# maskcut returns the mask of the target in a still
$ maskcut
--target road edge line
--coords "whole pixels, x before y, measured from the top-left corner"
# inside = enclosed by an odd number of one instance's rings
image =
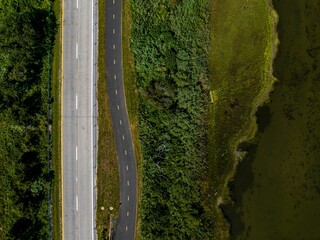
[[[61,239],[64,240],[64,178],[63,157],[63,134],[64,122],[63,115],[64,111],[63,104],[64,102],[63,97],[64,87],[63,89],[64,83],[64,0],[61,0],[61,77],[61,81],[60,96],[61,94],[60,101],[60,107],[61,105],[60,114],[60,120],[61,124],[60,129],[60,137],[61,141],[60,148],[60,153],[61,163],[60,161],[61,167]]]
[[[90,108],[91,114],[91,137],[90,135],[91,140],[91,144],[92,144],[90,152],[91,158],[91,169],[90,173],[91,177],[91,201],[92,206],[91,207],[91,216],[92,240],[96,240],[95,223],[94,196],[95,191],[94,188],[94,174],[93,170],[94,166],[93,161],[95,160],[94,157],[94,145],[95,147],[94,138],[94,133],[95,129],[94,124],[94,116],[95,118],[94,111],[95,97],[94,92],[96,92],[94,81],[95,73],[94,75],[95,68],[94,49],[95,51],[94,34],[94,26],[95,28],[94,19],[94,6],[96,1],[92,0],[91,3],[91,42],[92,46],[91,51],[91,94],[91,110]]]

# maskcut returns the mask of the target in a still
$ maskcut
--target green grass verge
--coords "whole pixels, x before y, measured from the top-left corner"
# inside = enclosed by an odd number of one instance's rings
[[[61,75],[61,31],[60,25],[61,23],[61,4],[60,0],[54,0],[53,8],[57,21],[58,28],[56,33],[53,51],[52,70],[52,94],[53,98],[52,109],[52,121],[53,119],[52,128],[52,168],[55,175],[53,183],[53,187],[52,191],[53,199],[53,239],[58,240],[62,238],[61,225],[61,216],[62,212],[61,199],[61,163],[60,159],[61,141],[61,133],[60,135],[61,121],[60,95]]]
[[[135,154],[137,167],[137,202],[137,217],[136,232],[136,236],[138,236],[139,226],[139,208],[141,196],[141,175],[142,159],[139,142],[138,116],[138,94],[136,86],[136,77],[134,67],[134,59],[130,47],[131,25],[130,0],[123,0],[122,19],[122,36],[123,58],[123,75],[125,91],[126,99],[126,105],[128,113],[134,147]]]
[[[277,21],[277,15],[268,1],[255,0],[251,1],[229,0],[212,0],[210,7],[211,15],[209,22],[211,40],[209,50],[209,69],[211,84],[211,100],[210,111],[211,121],[209,137],[209,146],[210,168],[209,172],[210,184],[209,192],[214,193],[214,201],[213,210],[215,217],[215,239],[229,239],[229,225],[218,205],[230,202],[228,183],[233,177],[236,169],[237,162],[242,159],[244,152],[237,149],[239,143],[252,139],[256,132],[255,113],[258,107],[266,101],[275,80],[272,75],[272,61],[275,54],[277,39],[275,32],[275,28]]]
[[[99,128],[98,153],[97,188],[97,210],[96,214],[97,220],[96,219],[98,239],[107,239],[109,232],[109,223],[111,215],[116,216],[118,215],[119,209],[120,196],[118,163],[114,136],[114,132],[112,126],[107,94],[106,71],[105,32],[105,1],[99,1],[98,10],[99,19],[98,54],[98,89],[97,94],[99,110],[98,113],[98,124]],[[108,208],[113,207],[112,211]]]

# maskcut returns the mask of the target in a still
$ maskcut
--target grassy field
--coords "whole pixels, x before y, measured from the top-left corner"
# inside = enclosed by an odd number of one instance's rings
[[[123,75],[125,91],[126,101],[126,105],[128,113],[134,147],[135,154],[137,167],[137,199],[137,218],[136,231],[139,232],[139,221],[140,215],[139,208],[141,196],[141,176],[142,158],[140,148],[139,140],[138,117],[138,94],[136,84],[136,78],[134,66],[134,60],[130,48],[131,24],[130,4],[130,0],[125,0],[121,3],[123,4],[122,15],[122,36],[123,58]],[[135,234],[138,235],[138,233]]]
[[[98,12],[99,10],[99,30],[98,43],[99,41],[98,50],[98,91],[97,93],[99,110],[98,113],[99,139],[98,144],[98,161],[97,184],[97,225],[98,239],[107,239],[109,232],[109,227],[110,217],[117,216],[119,209],[120,196],[118,164],[114,134],[112,126],[108,102],[107,90],[106,73],[106,57],[105,46],[105,1],[99,1]],[[113,210],[109,210],[112,205]]]
[[[211,83],[210,92],[211,100],[210,109],[211,123],[209,132],[209,156],[210,160],[209,171],[210,183],[209,191],[215,195],[212,207],[215,217],[214,234],[216,239],[229,239],[229,225],[218,205],[230,202],[228,183],[233,177],[237,166],[237,162],[241,160],[245,153],[237,148],[239,143],[252,139],[256,132],[255,113],[258,107],[267,100],[275,80],[272,75],[272,61],[275,54],[277,41],[275,30],[277,15],[268,1],[255,0],[251,1],[235,0],[212,0],[210,7],[211,15],[209,23],[211,41],[209,49],[209,71]]]
[[[61,134],[60,136],[61,126],[60,122],[61,118],[60,97],[61,73],[61,27],[60,29],[61,21],[61,0],[55,0],[53,5],[54,11],[57,21],[58,28],[56,33],[53,51],[52,70],[52,94],[53,98],[52,109],[52,161],[52,168],[55,174],[54,180],[52,185],[53,207],[53,239],[57,240],[61,239],[61,215],[62,211],[61,200],[61,164],[60,159]]]

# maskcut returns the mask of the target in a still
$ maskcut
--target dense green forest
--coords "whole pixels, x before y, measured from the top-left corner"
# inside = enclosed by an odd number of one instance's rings
[[[54,16],[51,10],[51,0],[12,0],[10,1],[0,1],[0,214],[0,239],[48,239],[50,224],[49,206],[50,192],[50,183],[53,175],[48,166],[50,155],[49,131],[50,115],[49,110],[50,100],[50,54],[52,46],[52,36],[54,36]]]
[[[207,104],[209,98],[207,72],[207,49],[209,33],[207,29],[208,17],[208,0],[187,0],[183,1],[163,0],[148,1],[140,0],[131,0],[131,7],[132,17],[131,48],[134,55],[137,81],[137,87],[139,94],[139,124],[140,138],[143,158],[140,233],[141,239],[213,239],[212,232],[212,218],[207,210],[205,195],[207,164]]]

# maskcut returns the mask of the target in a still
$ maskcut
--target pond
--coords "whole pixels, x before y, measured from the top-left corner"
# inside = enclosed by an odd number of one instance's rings
[[[277,240],[292,239],[320,239],[320,65],[320,1],[312,0],[278,0],[273,2],[279,15],[278,29],[280,42],[277,56],[274,62],[274,75],[278,80],[270,97],[270,102],[259,109],[257,114],[259,127],[259,131],[252,143],[244,143],[238,147],[249,152],[247,156],[239,166],[237,174],[230,186],[235,204],[221,207],[231,223],[231,231],[232,239]]]

